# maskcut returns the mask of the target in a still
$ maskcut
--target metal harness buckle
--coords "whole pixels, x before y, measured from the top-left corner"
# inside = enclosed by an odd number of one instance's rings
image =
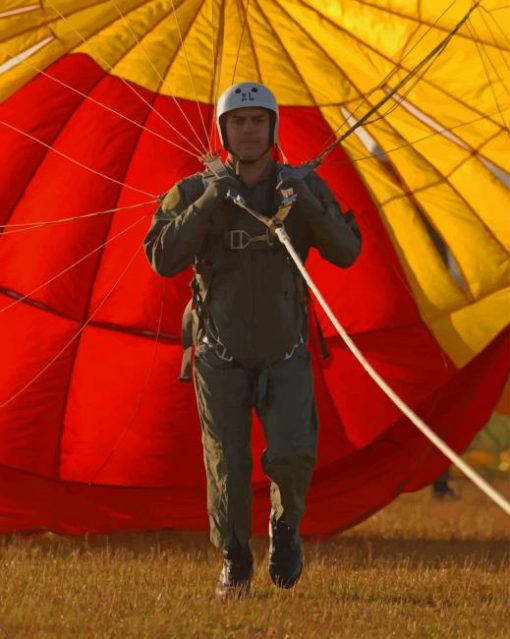
[[[269,229],[267,229],[264,235],[252,236],[244,230],[240,229],[236,229],[228,232],[227,235],[228,239],[227,243],[229,248],[235,250],[242,250],[247,248],[251,243],[265,241],[269,246],[273,246],[274,242],[273,238]]]
[[[230,249],[245,249],[251,242],[251,237],[246,231],[242,230],[231,230],[229,234],[230,236]]]

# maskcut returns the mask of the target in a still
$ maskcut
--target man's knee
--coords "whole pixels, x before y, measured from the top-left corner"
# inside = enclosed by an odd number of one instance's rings
[[[293,451],[272,451],[268,450],[264,451],[261,460],[264,472],[272,478],[276,476],[295,478],[302,476],[307,477],[312,473],[316,463],[316,449],[314,445],[309,447]]]

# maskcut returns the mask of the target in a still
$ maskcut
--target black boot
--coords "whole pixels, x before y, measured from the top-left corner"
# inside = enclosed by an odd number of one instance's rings
[[[223,567],[215,591],[216,596],[221,599],[236,599],[245,597],[250,594],[250,587],[253,574],[253,556],[249,545],[241,546],[235,536],[227,549],[223,551]]]
[[[449,486],[448,482],[444,481],[444,482],[437,481],[432,484],[431,494],[433,498],[438,501],[454,501],[460,499],[460,496]]]
[[[270,546],[269,551],[269,572],[272,580],[275,585],[281,588],[291,588],[299,581],[303,566],[303,555],[301,547],[299,529],[289,527],[280,519],[278,521],[271,515],[269,527]]]

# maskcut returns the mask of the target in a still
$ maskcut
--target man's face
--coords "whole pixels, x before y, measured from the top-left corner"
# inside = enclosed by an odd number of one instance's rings
[[[268,111],[264,109],[256,107],[249,107],[231,111],[226,116],[225,126],[230,152],[242,160],[249,161],[257,160],[268,149],[270,132],[270,116]]]

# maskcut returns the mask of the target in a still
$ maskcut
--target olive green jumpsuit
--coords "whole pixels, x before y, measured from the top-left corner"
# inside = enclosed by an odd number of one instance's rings
[[[283,246],[278,240],[267,235],[265,226],[228,199],[201,207],[197,202],[206,189],[207,175],[197,174],[181,181],[169,191],[155,215],[145,241],[145,251],[152,268],[161,276],[170,277],[194,264],[193,297],[194,341],[195,345],[194,382],[201,425],[206,475],[211,540],[218,548],[227,549],[234,536],[244,546],[251,536],[251,478],[252,462],[250,435],[253,407],[262,423],[267,444],[261,460],[263,469],[271,481],[271,505],[277,519],[283,518],[288,527],[297,527],[305,511],[305,499],[316,461],[317,423],[310,358],[306,347],[307,329],[306,291],[302,279]],[[343,216],[328,186],[313,172],[304,180],[318,201],[318,209],[309,210],[297,200],[285,221],[285,227],[294,246],[304,261],[311,247],[316,247],[324,258],[341,267],[350,267],[360,252],[360,235],[351,213]],[[239,191],[249,207],[269,217],[277,211],[281,195],[276,189],[278,165],[270,161],[256,185],[250,188],[240,182]],[[235,175],[233,167],[227,163],[228,172]]]

